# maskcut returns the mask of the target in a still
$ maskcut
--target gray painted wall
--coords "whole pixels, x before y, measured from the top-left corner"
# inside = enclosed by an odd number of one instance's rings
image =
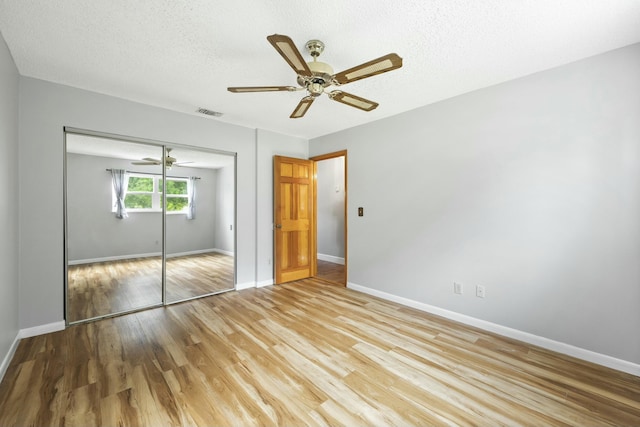
[[[0,366],[18,334],[19,326],[19,315],[18,311],[19,295],[19,278],[18,263],[19,237],[18,233],[19,225],[19,201],[18,160],[19,134],[18,121],[19,99],[19,74],[4,40],[0,34],[0,153],[0,179],[3,184],[3,202],[0,211],[0,227],[2,234],[0,241],[0,312]]]
[[[257,284],[263,284],[272,283],[274,277],[273,266],[273,175],[273,156],[278,155],[295,158],[308,158],[308,141],[301,138],[285,136],[277,133],[264,130],[257,130],[257,137],[258,141],[257,148],[257,193],[258,215],[256,219],[257,223]]]
[[[345,198],[344,179],[344,157],[338,157],[317,162],[317,240],[318,254],[322,254],[340,258],[344,258],[344,202]]]
[[[217,177],[216,180],[217,187],[215,192],[216,196],[216,204],[219,208],[214,223],[214,248],[227,252],[234,252],[234,208],[234,168],[230,166],[216,170]]]
[[[640,97],[640,43],[625,48],[464,95],[383,120],[310,141],[310,155],[349,149],[349,276],[352,283],[520,330],[635,363],[640,363]],[[485,299],[475,298],[475,284],[487,287]],[[453,294],[453,281],[464,284],[464,295]],[[365,217],[357,217],[355,207],[364,206]]]
[[[130,212],[128,218],[123,220],[117,219],[111,211],[112,190],[111,177],[106,168],[119,168],[141,173],[149,172],[142,167],[137,168],[129,161],[125,160],[69,153],[67,157],[67,176],[68,258],[70,262],[74,261],[119,256],[159,253],[162,248],[162,213],[146,213]],[[179,253],[209,249],[222,249],[215,247],[216,206],[223,208],[222,204],[217,205],[217,170],[211,170],[182,167],[169,171],[169,176],[183,177],[198,176],[202,178],[196,182],[197,195],[195,220],[187,220],[184,214],[167,214],[167,254]],[[233,180],[229,190],[232,194],[230,208],[233,214]]]
[[[238,283],[255,283],[256,227],[256,143],[254,130],[219,122],[214,119],[179,113],[108,96],[30,78],[20,77],[20,136],[19,159],[20,199],[20,299],[19,303],[20,329],[62,321],[63,314],[63,127],[66,126],[232,152],[237,152],[238,200],[237,230],[239,243],[236,252]]]

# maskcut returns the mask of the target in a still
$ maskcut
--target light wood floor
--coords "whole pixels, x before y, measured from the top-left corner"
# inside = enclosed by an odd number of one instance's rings
[[[339,284],[346,285],[346,275],[345,266],[340,264],[330,262],[317,259],[317,272],[316,277],[334,282]]]
[[[640,425],[640,378],[614,371],[481,331],[347,289],[310,279],[289,284],[234,292],[68,328],[64,331],[22,340],[0,387],[0,426],[51,425],[87,426],[272,425],[377,425],[573,425],[577,426]]]
[[[162,266],[160,257],[150,257],[70,266],[68,270],[69,321],[72,322],[162,303]],[[166,268],[167,282],[167,301],[178,301],[197,296],[234,288],[233,257],[217,253],[206,253],[168,259]]]

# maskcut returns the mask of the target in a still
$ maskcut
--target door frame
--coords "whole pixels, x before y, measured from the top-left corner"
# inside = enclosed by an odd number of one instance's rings
[[[344,157],[344,212],[344,272],[345,270],[344,284],[339,284],[346,287],[348,282],[348,223],[347,219],[348,207],[348,164],[347,149],[334,152],[328,153],[311,157],[308,159],[314,161],[313,169],[314,201],[313,208],[314,224],[313,233],[316,246],[315,251],[316,259],[317,257],[317,161],[327,160],[340,157]]]

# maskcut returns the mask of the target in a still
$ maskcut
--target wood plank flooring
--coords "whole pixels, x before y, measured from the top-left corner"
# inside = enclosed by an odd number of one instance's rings
[[[309,279],[284,285],[226,293],[181,304],[75,326],[59,332],[22,340],[0,387],[0,426],[91,426],[146,426],[362,425],[572,425],[579,426],[640,425],[640,378],[507,339],[345,288],[328,285],[319,280]]]
[[[68,270],[69,319],[70,322],[116,313],[161,303],[162,299],[162,266],[160,257],[150,257],[70,266]],[[171,258],[167,259],[167,301],[177,301],[196,296],[234,288],[234,257],[217,253],[200,254]]]

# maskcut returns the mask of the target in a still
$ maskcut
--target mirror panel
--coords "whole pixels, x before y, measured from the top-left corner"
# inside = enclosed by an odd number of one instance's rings
[[[76,134],[66,133],[66,194],[67,270],[67,322],[72,323],[121,313],[162,304],[162,210],[153,188],[154,178],[162,175],[162,165],[149,161],[144,165],[133,165],[132,161],[146,158],[161,159],[162,147]],[[127,189],[124,199],[125,212],[117,212],[118,201],[114,185]]]
[[[167,304],[234,289],[235,285],[234,263],[235,173],[235,156],[191,148],[174,146],[169,148],[169,159],[173,162],[166,172],[166,276]]]

